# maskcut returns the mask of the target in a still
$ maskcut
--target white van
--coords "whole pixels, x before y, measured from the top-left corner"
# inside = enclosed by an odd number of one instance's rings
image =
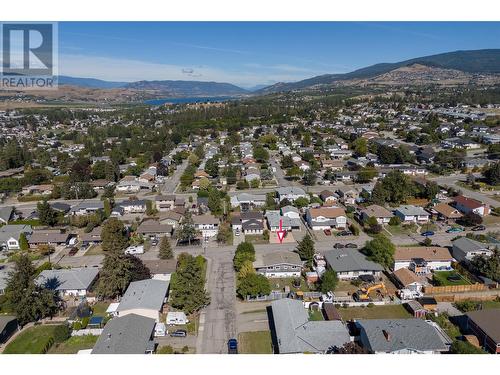
[[[129,254],[133,255],[138,254],[143,254],[144,252],[144,247],[143,245],[140,245],[136,246],[130,246],[126,249],[125,250],[125,254]]]

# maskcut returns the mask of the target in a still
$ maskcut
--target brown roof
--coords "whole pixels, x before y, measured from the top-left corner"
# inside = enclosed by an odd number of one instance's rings
[[[401,282],[401,284],[405,287],[415,282],[423,284],[424,282],[422,278],[417,275],[412,271],[406,268],[401,268],[399,269],[393,273],[396,278]]]
[[[154,220],[149,220],[142,222],[137,229],[137,233],[141,234],[154,233],[172,233],[172,226],[168,224],[160,224],[158,221]]]
[[[169,219],[172,220],[179,221],[181,220],[183,216],[179,213],[175,211],[171,210],[169,211],[161,212],[159,216],[160,216],[160,221]]]
[[[496,343],[500,343],[500,308],[496,308],[494,309],[486,309],[475,311],[468,312],[466,315],[472,321]]]
[[[371,205],[366,207],[363,211],[366,215],[370,217],[383,218],[392,217],[394,216],[390,211],[383,207],[378,205]]]
[[[421,246],[417,247],[397,247],[394,256],[395,261],[399,261],[410,260],[416,258],[422,258],[427,261],[449,260],[453,259],[448,249],[443,247],[438,247],[432,246],[430,247]]]
[[[207,214],[205,215],[203,215],[193,216],[193,222],[196,224],[219,224],[219,219],[211,215]]]
[[[454,201],[459,204],[470,209],[475,209],[483,206],[484,205],[481,201],[471,198],[466,197],[462,195],[453,198]]]
[[[313,208],[309,209],[310,214],[312,218],[316,218],[320,216],[322,216],[328,218],[335,218],[340,216],[344,216],[346,215],[344,209],[339,207],[320,207],[318,208]]]
[[[333,303],[329,302],[324,302],[323,307],[327,320],[335,320],[342,321],[342,318],[340,314]]]
[[[434,206],[433,209],[440,214],[446,218],[455,219],[459,218],[463,216],[458,210],[445,203],[441,203]]]
[[[170,259],[163,259],[147,260],[143,260],[144,265],[150,270],[151,274],[162,274],[171,273],[175,272],[176,268],[176,260],[177,259],[174,258]]]

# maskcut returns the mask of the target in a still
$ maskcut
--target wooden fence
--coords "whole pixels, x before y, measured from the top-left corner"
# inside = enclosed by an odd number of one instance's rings
[[[435,294],[458,293],[482,291],[483,291],[488,289],[486,285],[477,283],[479,284],[461,285],[437,286],[428,286],[424,287],[424,294]]]

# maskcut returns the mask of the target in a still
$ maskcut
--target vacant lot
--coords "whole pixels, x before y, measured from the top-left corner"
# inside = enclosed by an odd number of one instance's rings
[[[59,344],[55,344],[48,352],[50,354],[76,354],[80,350],[93,348],[93,347],[97,340],[99,336],[89,335],[85,335],[83,336],[75,336],[71,337],[66,341]]]
[[[43,354],[48,350],[53,343],[54,330],[56,326],[52,325],[38,325],[40,326],[31,327],[24,331],[9,344],[7,346],[4,351],[5,354]]]
[[[343,319],[343,320],[360,319],[387,319],[408,318],[412,317],[410,313],[401,305],[382,305],[384,306],[359,307],[339,308],[339,312]]]
[[[272,341],[270,331],[258,331],[256,332],[243,332],[238,335],[239,353],[246,354],[273,354],[272,345]]]

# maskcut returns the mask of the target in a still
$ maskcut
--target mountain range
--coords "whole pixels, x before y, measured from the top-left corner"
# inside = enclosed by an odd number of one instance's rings
[[[195,97],[236,96],[263,95],[272,93],[343,86],[396,85],[420,85],[431,84],[446,85],[469,84],[485,85],[500,84],[500,49],[486,49],[482,50],[457,51],[420,57],[393,63],[380,63],[343,74],[327,74],[314,77],[295,82],[282,82],[264,87],[261,84],[250,89],[245,89],[229,83],[196,81],[164,80],[128,82],[108,81],[92,78],[83,78],[64,76],[58,76],[59,85],[69,86],[71,92],[75,92],[80,88],[85,91],[85,96],[89,95],[91,91],[105,91],[106,97],[112,96],[114,91],[119,97],[154,98],[169,97],[174,98]]]

